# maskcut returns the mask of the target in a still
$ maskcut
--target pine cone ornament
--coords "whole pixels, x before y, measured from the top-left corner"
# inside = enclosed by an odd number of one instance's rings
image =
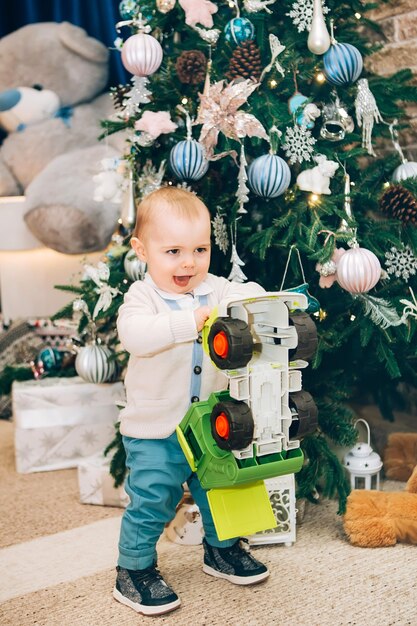
[[[262,62],[259,48],[253,40],[246,40],[236,47],[230,60],[229,69],[226,75],[229,80],[240,78],[248,79],[252,78],[256,80],[260,78],[262,71]]]
[[[178,58],[176,62],[176,69],[179,80],[183,83],[195,85],[204,81],[206,75],[207,59],[201,51],[195,50],[191,50],[189,51],[184,51]]]
[[[417,202],[412,193],[401,185],[390,185],[383,194],[380,200],[380,209],[390,217],[401,220],[402,222],[416,224],[417,222]]]
[[[116,110],[121,110],[124,108],[123,104],[124,100],[129,92],[130,92],[132,88],[130,84],[122,85],[119,84],[117,87],[110,87],[110,94],[113,101],[113,105]]]

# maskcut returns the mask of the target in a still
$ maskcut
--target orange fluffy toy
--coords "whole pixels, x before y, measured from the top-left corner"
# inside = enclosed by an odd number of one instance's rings
[[[398,542],[417,544],[417,465],[408,481],[404,492],[388,492],[369,490],[353,490],[347,499],[347,508],[344,518],[344,529],[350,541],[354,545],[362,547],[385,547],[394,545]]]

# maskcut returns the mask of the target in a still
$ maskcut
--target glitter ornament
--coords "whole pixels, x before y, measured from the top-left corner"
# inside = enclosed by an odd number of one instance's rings
[[[277,197],[281,195],[288,189],[291,179],[291,172],[286,162],[280,156],[273,154],[267,154],[256,158],[250,165],[248,169],[248,182],[249,186],[254,193],[259,196],[267,199]]]
[[[282,146],[286,155],[289,159],[291,165],[297,162],[301,163],[304,161],[310,161],[314,152],[314,147],[316,140],[312,135],[310,130],[307,129],[305,125],[301,126],[295,125],[296,126],[287,128],[285,138],[285,142]]]
[[[247,40],[254,38],[255,34],[255,30],[254,26],[250,20],[246,18],[242,17],[236,17],[227,23],[224,31],[225,35],[225,39],[230,43],[233,43],[237,45]]]
[[[387,273],[408,282],[410,276],[414,276],[417,271],[417,260],[410,246],[406,245],[402,249],[398,250],[395,246],[392,246],[389,251],[385,253]]]
[[[156,6],[159,12],[165,14],[169,12],[175,7],[176,1],[177,0],[156,0]]]
[[[144,77],[151,75],[157,71],[161,64],[163,56],[162,48],[158,41],[152,36],[144,32],[140,32],[128,38],[123,45],[121,53],[122,62],[126,70],[137,76]]]
[[[380,278],[381,274],[381,266],[379,261],[375,254],[369,250],[360,247],[357,245],[346,251],[339,259],[337,265],[337,281],[342,288],[352,294],[359,294],[366,293],[376,285]]]
[[[119,5],[119,11],[120,15],[123,20],[131,20],[138,14],[139,10],[139,3],[135,0],[122,0]]]
[[[358,81],[358,90],[355,102],[356,119],[359,127],[362,127],[362,147],[364,147],[371,156],[376,156],[372,144],[372,133],[374,122],[381,122],[383,121],[374,97],[371,91],[370,91],[367,79],[363,78]]]
[[[363,59],[358,49],[353,45],[346,43],[337,43],[336,41],[324,55],[323,60],[324,67],[323,71],[326,78],[330,83],[337,86],[344,85],[355,82],[359,77],[363,68]]]
[[[93,343],[79,349],[78,353],[75,360],[75,370],[80,377],[87,382],[99,384],[112,380],[118,371],[115,360],[109,361],[110,357],[114,354],[108,347]]]
[[[296,26],[299,33],[306,30],[309,31],[312,23],[314,8],[313,0],[299,0],[292,3],[292,7],[290,12],[285,15],[289,16],[292,20],[295,27]],[[323,15],[329,13],[329,8],[325,5],[324,1],[321,2]]]

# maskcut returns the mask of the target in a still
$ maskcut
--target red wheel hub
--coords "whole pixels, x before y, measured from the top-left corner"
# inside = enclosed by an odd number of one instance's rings
[[[228,355],[229,349],[229,345],[227,337],[224,331],[220,331],[214,336],[213,341],[213,350],[219,357],[225,359]]]
[[[230,432],[230,426],[229,421],[225,413],[221,413],[216,417],[215,428],[217,433],[220,437],[224,439],[228,439]]]

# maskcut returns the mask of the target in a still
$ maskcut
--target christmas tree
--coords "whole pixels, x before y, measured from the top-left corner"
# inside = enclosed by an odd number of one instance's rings
[[[212,212],[214,241],[211,271],[237,281],[256,280],[268,290],[297,289],[308,295],[309,312],[317,324],[318,349],[303,377],[303,387],[311,393],[319,409],[319,430],[301,442],[307,462],[297,477],[299,495],[309,498],[338,495],[342,511],[348,489],[343,469],[329,444],[352,446],[356,441],[355,416],[348,402],[364,394],[378,403],[385,418],[392,419],[399,382],[416,386],[416,302],[414,297],[417,263],[417,163],[407,160],[400,144],[401,130],[407,127],[403,104],[417,101],[417,88],[411,84],[411,71],[402,69],[390,77],[375,76],[367,69],[366,58],[381,47],[373,42],[376,26],[366,18],[366,11],[378,5],[330,0],[177,0],[122,0],[116,44],[132,80],[111,90],[116,112],[111,120],[103,120],[103,137],[113,132],[126,132],[126,151],[121,157],[124,169],[121,223],[100,269],[91,268],[75,291],[81,334],[94,322],[96,336],[105,343],[116,346],[115,323],[117,311],[132,280],[142,279],[144,269],[129,249],[129,234],[134,221],[135,204],[146,194],[164,184],[183,185],[197,193]],[[118,439],[114,441],[117,454],[112,470],[121,480],[123,459]],[[118,353],[117,357],[122,369],[127,355]],[[58,315],[70,314],[70,306]]]

